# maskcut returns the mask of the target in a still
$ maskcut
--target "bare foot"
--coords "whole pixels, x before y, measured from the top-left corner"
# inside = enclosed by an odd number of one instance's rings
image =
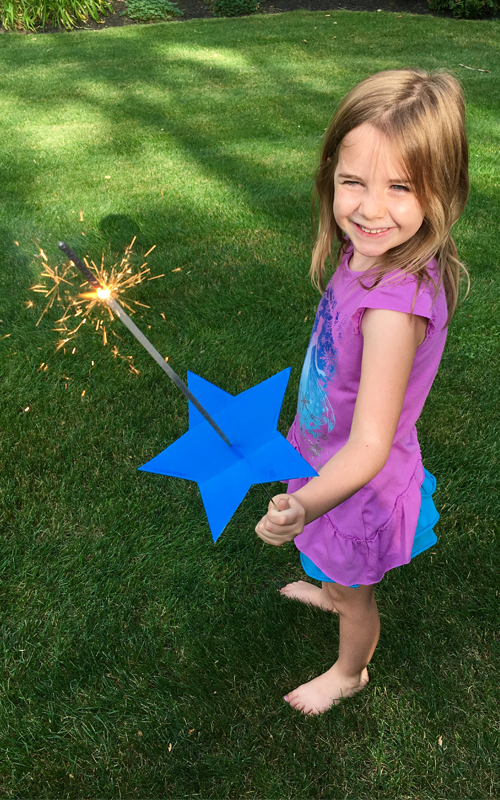
[[[292,707],[306,715],[318,715],[323,713],[342,699],[350,696],[363,689],[369,681],[368,672],[366,668],[362,671],[359,681],[352,682],[347,680],[340,675],[336,664],[326,672],[291,692],[284,698]]]
[[[280,591],[281,594],[291,599],[295,599],[307,604],[319,607],[326,611],[337,613],[336,609],[330,596],[324,589],[305,581],[298,581],[286,585]]]

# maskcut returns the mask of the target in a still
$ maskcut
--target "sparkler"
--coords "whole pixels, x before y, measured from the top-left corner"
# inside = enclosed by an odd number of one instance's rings
[[[162,369],[199,412],[223,441],[231,448],[231,442],[219,426],[181,379],[132,320],[113,296],[113,282],[101,281],[65,242],[59,242],[58,246],[83,275],[95,292],[85,295],[88,302],[86,309],[87,313],[99,302],[105,302],[111,314],[115,314],[153,358]]]
[[[126,302],[123,296],[128,289],[142,282],[149,271],[144,262],[136,273],[132,272],[129,260],[136,237],[131,242],[125,249],[124,256],[119,264],[113,266],[109,274],[104,267],[104,254],[99,268],[92,262],[96,275],[91,271],[87,263],[79,259],[79,271],[83,267],[86,280],[95,291],[82,293],[79,300],[71,299],[62,317],[58,322],[61,327],[55,329],[64,335],[57,346],[56,351],[62,347],[76,335],[82,325],[87,321],[87,317],[96,306],[102,306],[102,300],[107,299],[100,296],[97,286],[106,287],[100,292],[108,290],[115,299],[119,296],[121,304],[134,314],[134,310],[129,303],[145,308],[150,308],[136,300]],[[96,321],[95,330],[102,332],[103,345],[107,345],[107,332],[104,318]],[[72,330],[68,329],[67,320],[85,315],[81,322]],[[108,312],[110,320],[113,321],[113,313],[106,302],[104,306]],[[147,278],[151,280],[164,276],[160,275]],[[154,249],[155,245],[149,249],[144,258]],[[138,371],[129,364],[131,371]],[[70,268],[75,264],[70,262]]]
[[[57,344],[56,351],[63,347],[76,336],[81,327],[87,322],[87,318],[97,305],[109,313],[109,322],[114,319],[111,309],[104,303],[95,291],[80,294],[76,300],[73,291],[74,265],[71,261],[67,266],[51,268],[48,264],[48,258],[40,247],[38,257],[45,261],[41,277],[45,281],[31,287],[31,290],[44,295],[47,302],[36,324],[38,325],[45,314],[56,304],[65,306],[64,314],[57,322],[59,326],[54,329],[63,335]],[[109,289],[115,299],[119,296],[121,305],[125,306],[133,314],[135,310],[130,304],[146,308],[150,307],[136,300],[125,300],[127,290],[142,282],[150,271],[145,262],[134,273],[130,261],[136,236],[132,241],[126,248],[121,261],[113,266],[109,272],[104,266],[104,254],[99,267],[92,261],[95,274],[90,270],[88,262],[84,262],[87,280],[92,276],[91,289],[95,281]],[[95,320],[95,331],[102,334],[103,345],[107,345],[108,339],[105,316]],[[75,328],[70,328],[70,320],[79,320]],[[164,275],[149,276],[146,280],[156,280]],[[131,372],[139,373],[128,359]],[[157,245],[153,245],[144,256],[145,259]],[[25,303],[27,309],[34,306],[31,300]],[[113,356],[120,355],[114,347]]]
[[[188,372],[189,388],[131,319],[122,306],[134,311],[121,295],[129,288],[142,281],[148,271],[143,263],[138,273],[133,273],[129,263],[133,241],[125,251],[125,258],[108,273],[104,267],[104,258],[99,269],[92,261],[93,272],[86,261],[81,260],[64,241],[58,246],[70,260],[68,267],[51,269],[45,262],[43,276],[53,282],[52,286],[38,284],[31,289],[44,293],[48,301],[40,318],[55,304],[65,300],[67,305],[58,330],[66,335],[59,343],[58,349],[75,336],[95,307],[103,307],[112,321],[116,315],[168,376],[189,400],[189,430],[165,450],[139,469],[146,471],[184,478],[198,482],[214,541],[218,538],[251,486],[272,481],[315,476],[316,472],[277,431],[277,424],[290,370],[285,370],[234,397],[201,377]],[[73,286],[71,270],[73,266],[80,271],[90,289],[80,294],[77,301],[65,285]],[[105,324],[100,318],[95,328],[103,332],[103,345],[107,341]],[[74,330],[68,329],[67,320],[84,316]],[[267,489],[262,486],[267,496],[277,508]],[[46,255],[40,249],[40,256],[47,263]],[[135,305],[147,307],[137,301],[128,301]],[[225,431],[221,429],[216,419],[223,424]],[[120,355],[113,347],[113,356]]]

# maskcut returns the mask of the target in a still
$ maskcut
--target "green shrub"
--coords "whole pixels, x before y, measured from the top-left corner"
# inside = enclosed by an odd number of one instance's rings
[[[258,0],[206,0],[207,5],[210,9],[213,16],[226,17],[246,15],[255,13],[259,6]]]
[[[123,12],[130,18],[143,21],[158,20],[170,20],[175,16],[182,16],[183,12],[179,10],[178,5],[170,0],[127,0],[127,11]]]
[[[456,18],[477,18],[491,16],[500,13],[500,5],[499,0],[428,0],[429,7],[433,10],[439,12],[451,12]]]
[[[85,21],[90,17],[99,23],[102,15],[112,10],[108,0],[0,0],[0,21],[7,30],[23,29],[28,30],[34,30],[38,27],[44,27],[48,24],[69,29]]]

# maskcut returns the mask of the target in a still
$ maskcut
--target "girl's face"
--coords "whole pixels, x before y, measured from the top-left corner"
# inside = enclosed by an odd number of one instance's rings
[[[354,250],[349,267],[355,271],[364,271],[375,265],[378,259],[389,250],[407,241],[419,230],[424,218],[424,213],[401,168],[397,153],[386,136],[376,128],[366,122],[348,133],[342,142],[337,166],[334,177],[335,189],[333,211],[337,224],[346,233],[353,245]]]

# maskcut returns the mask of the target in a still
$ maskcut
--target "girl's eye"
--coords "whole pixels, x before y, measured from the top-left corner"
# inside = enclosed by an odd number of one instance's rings
[[[391,188],[397,190],[395,191],[404,192],[409,192],[410,190],[408,186],[397,184],[395,184],[391,186]]]
[[[343,185],[348,185],[357,186],[361,185],[360,182],[352,180],[345,180],[341,183],[343,183]]]

